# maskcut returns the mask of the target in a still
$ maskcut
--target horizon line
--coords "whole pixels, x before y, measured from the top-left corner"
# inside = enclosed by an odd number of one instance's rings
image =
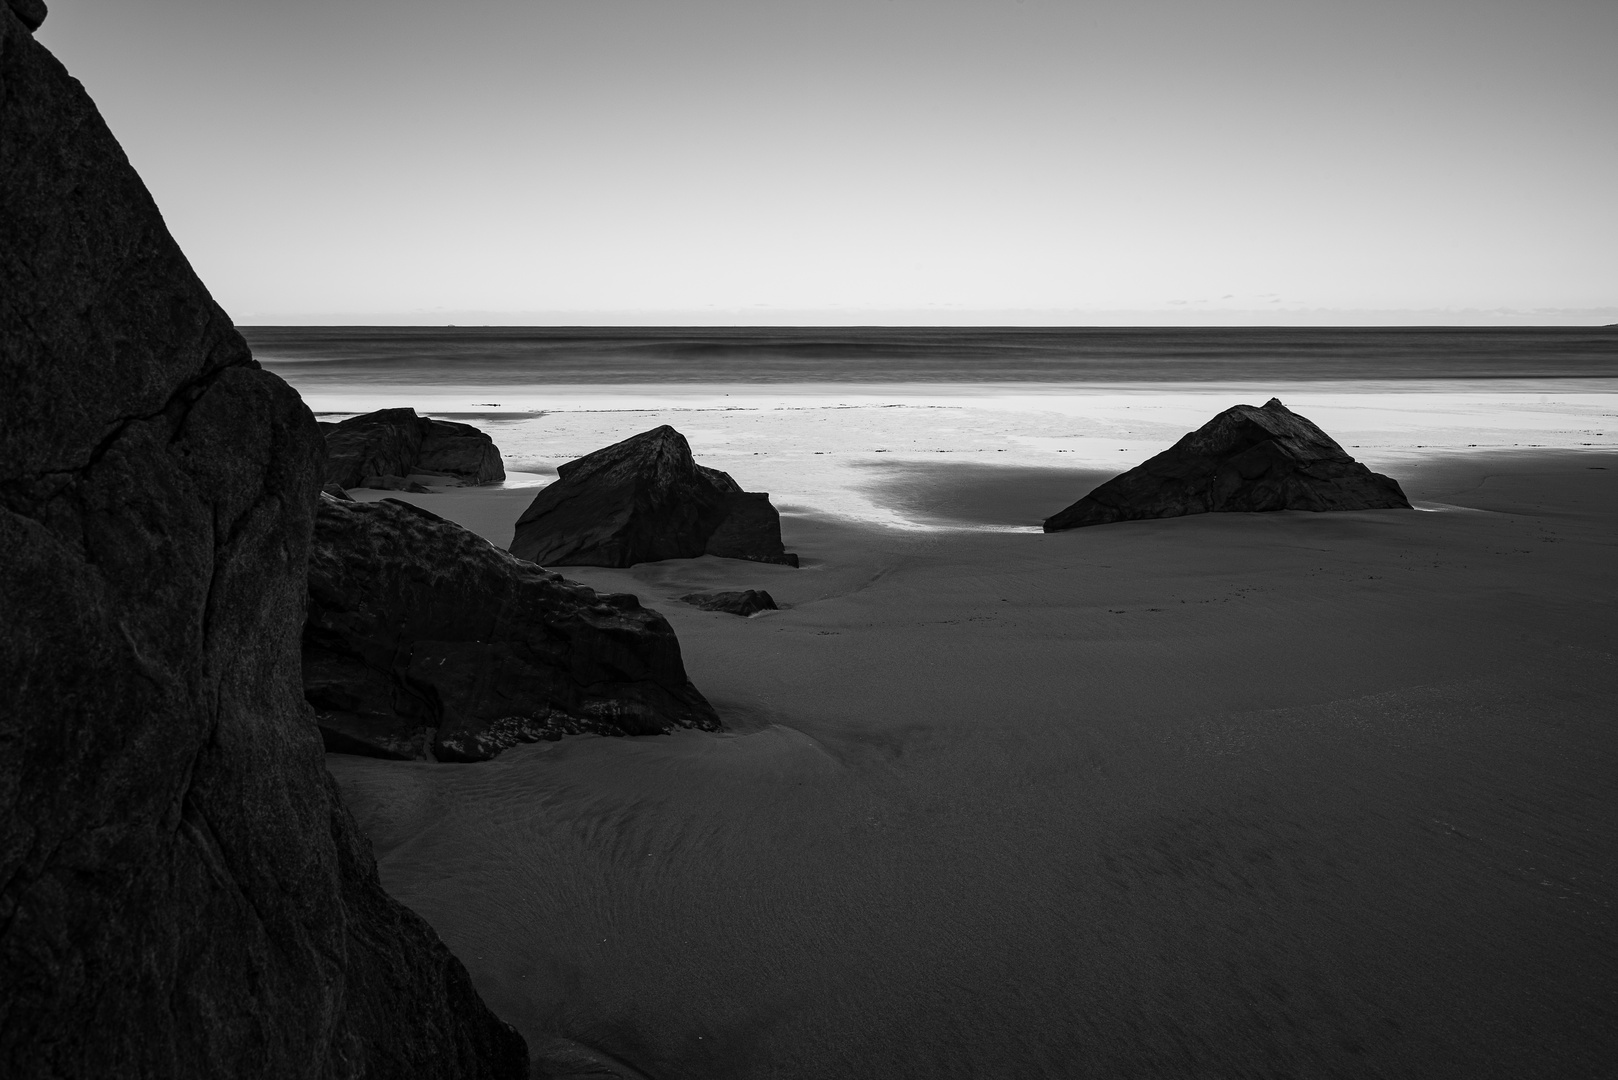
[[[1186,311],[1181,318],[1164,318],[1164,311],[1130,310],[1085,313],[1017,311],[944,312],[854,311],[779,311],[768,313],[733,310],[703,312],[677,311],[631,311],[505,312],[464,310],[424,312],[252,312],[234,320],[237,327],[516,328],[685,328],[913,329],[930,328],[983,329],[1147,329],[1510,328],[1570,328],[1597,329],[1618,327],[1618,307],[1601,309],[1463,310],[1317,309],[1287,312]]]

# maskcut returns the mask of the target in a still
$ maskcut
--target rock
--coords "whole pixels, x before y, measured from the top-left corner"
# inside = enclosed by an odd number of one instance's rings
[[[778,606],[767,591],[757,590],[746,590],[688,594],[679,598],[684,602],[698,607],[704,610],[720,612],[746,617],[764,610],[777,610]]]
[[[304,688],[330,750],[396,758],[425,758],[428,745],[438,760],[483,761],[513,744],[587,732],[609,735],[657,734],[680,728],[718,729],[720,721],[685,673],[678,643],[667,621],[626,594],[601,594],[493,547],[480,537],[423,509],[392,499],[365,504],[322,499],[317,512],[303,655]]]
[[[439,475],[470,485],[497,482],[505,478],[501,455],[487,434],[470,425],[421,417],[411,408],[392,408],[365,414],[334,424],[321,424],[328,451],[327,480],[344,488],[386,486],[368,482],[373,478],[407,478],[413,475]],[[410,490],[401,486],[391,490]]]
[[[82,88],[26,30],[12,3],[0,7],[0,546],[0,1012],[0,1074],[15,1080],[49,1077],[525,1077],[524,1041],[482,1005],[464,969],[425,922],[383,892],[370,851],[324,768],[321,741],[301,692],[299,649],[321,450],[315,421],[290,387],[261,369],[167,232],[160,213]]]
[[[557,481],[544,488],[518,520],[511,551],[519,557],[545,565],[583,565],[626,567],[642,562],[713,555],[797,567],[797,556],[784,551],[778,513],[765,494],[744,492],[728,474],[696,464],[684,436],[666,424],[560,466]]]
[[[36,30],[41,26],[47,15],[47,6],[43,0],[6,0],[8,6],[21,22],[26,29],[31,32]]]
[[[1077,502],[1043,522],[1045,532],[1131,520],[1168,517],[1208,512],[1254,512],[1292,509],[1318,511],[1410,507],[1397,482],[1358,463],[1318,427],[1273,398],[1262,407],[1236,405],[1139,466],[1104,483]]]
[[[345,489],[333,482],[327,482],[321,487],[321,492],[334,498],[345,501],[353,501],[352,497],[349,495]]]
[[[411,408],[396,408],[383,410],[351,418],[338,424],[322,425],[327,453],[326,480],[347,488],[361,487],[368,476],[391,475],[408,476],[419,457],[422,436],[420,418]]]
[[[390,476],[366,476],[359,486],[367,489],[401,491],[409,493],[432,493],[431,489],[406,477]]]
[[[482,484],[502,481],[506,478],[501,456],[489,435],[472,425],[426,418],[420,452],[414,472],[451,476],[472,484]]]

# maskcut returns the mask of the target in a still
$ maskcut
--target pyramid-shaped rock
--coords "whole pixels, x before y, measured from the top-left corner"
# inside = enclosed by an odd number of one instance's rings
[[[1223,412],[1164,452],[1108,481],[1043,523],[1046,532],[1117,522],[1211,512],[1311,511],[1410,508],[1396,480],[1370,471],[1312,423],[1273,398],[1262,407],[1239,405]]]
[[[609,735],[655,734],[681,728],[718,729],[718,717],[687,677],[675,633],[664,618],[625,594],[602,594],[503,552],[459,526],[401,501],[354,503],[323,497],[319,502],[309,574],[309,606],[303,641],[303,686],[329,750],[395,758],[425,758],[428,744],[440,760],[481,761],[514,744],[586,732]]]
[[[626,567],[643,562],[708,555],[798,566],[797,556],[784,551],[778,514],[765,493],[745,492],[728,474],[696,464],[684,436],[666,424],[560,466],[557,481],[543,489],[517,522],[511,553],[541,565],[583,565]]]
[[[310,539],[322,451],[313,415],[283,380],[263,370],[181,253],[153,200],[82,87],[29,32],[45,15],[43,2],[0,2],[0,549],[0,1009],[0,1075],[12,1080],[77,1077],[528,1078],[531,1068],[523,1037],[484,1007],[467,972],[424,920],[383,891],[372,852],[327,770],[297,677]]]

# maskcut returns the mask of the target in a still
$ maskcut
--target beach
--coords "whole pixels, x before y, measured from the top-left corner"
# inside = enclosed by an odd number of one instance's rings
[[[2,1080],[1618,1080],[1618,221],[1611,196],[1618,4],[433,4],[117,4],[3,0],[0,9],[0,1070]]]
[[[952,435],[875,401],[856,429],[886,441],[905,429],[945,445],[820,467],[814,458],[852,451],[847,430],[814,449],[800,417],[762,441],[691,437],[698,460],[730,470],[746,488],[783,487],[783,534],[803,569],[705,558],[563,572],[602,591],[631,592],[674,624],[690,675],[727,724],[722,733],[526,744],[476,766],[327,758],[376,853],[385,886],[441,933],[493,1009],[541,1048],[564,1036],[656,1077],[1305,1076],[1600,1076],[1618,1051],[1618,933],[1612,901],[1618,881],[1618,619],[1618,454],[1610,449],[1611,393],[1497,409],[1449,388],[1451,408],[1419,403],[1442,438],[1396,421],[1399,405],[1287,401],[1403,484],[1418,510],[1199,516],[1040,534],[1039,520],[1167,443],[1162,434],[1229,388],[1201,388],[1119,449],[1116,417],[1139,400],[1083,414],[1115,426],[1090,446],[1027,443],[976,407]],[[503,542],[550,460],[534,453],[512,486],[401,496]],[[670,416],[579,411],[525,419],[556,448]],[[676,597],[711,588],[767,588],[783,608],[748,619],[697,610]],[[676,425],[689,435],[764,416],[720,409]],[[751,472],[776,447],[783,465]]]

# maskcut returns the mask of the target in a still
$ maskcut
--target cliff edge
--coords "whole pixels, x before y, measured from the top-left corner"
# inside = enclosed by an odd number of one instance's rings
[[[374,861],[322,764],[321,740],[303,701],[299,654],[311,530],[323,450],[315,422],[295,392],[261,369],[169,236],[158,210],[82,88],[29,33],[44,13],[37,0],[0,4],[0,547],[0,953],[0,1075],[13,1076],[521,1077],[528,1071],[523,1040],[482,1005],[465,970],[424,922],[381,890]]]

